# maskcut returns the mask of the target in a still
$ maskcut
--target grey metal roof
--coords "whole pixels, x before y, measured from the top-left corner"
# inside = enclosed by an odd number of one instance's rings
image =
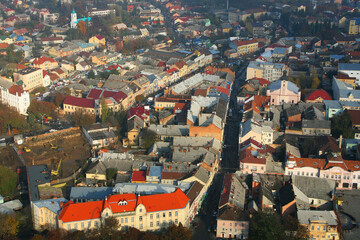
[[[36,201],[40,200],[38,186],[43,184],[50,183],[50,175],[49,173],[48,166],[44,164],[45,165],[40,165],[30,166],[27,168],[28,182],[29,195],[30,201]]]
[[[173,192],[178,188],[179,188],[184,192],[190,187],[192,183],[189,183],[183,182],[176,186],[167,184],[144,183],[119,183],[114,186],[113,191],[114,194],[118,194],[133,193],[142,195],[147,194],[145,195],[152,194],[169,193]]]
[[[58,198],[54,199],[51,199],[41,200],[33,202],[33,204],[37,206],[38,208],[42,208],[44,207],[48,209],[52,212],[56,214],[60,211],[61,207],[60,208],[60,203],[62,202],[65,204],[68,200],[64,198]]]
[[[70,200],[74,201],[75,200],[88,200],[86,201],[93,200],[91,201],[106,199],[104,198],[110,195],[111,195],[113,188],[111,187],[72,187],[71,189],[70,196]]]
[[[333,192],[335,190],[335,186],[336,184],[334,180],[322,178],[309,177],[299,176],[293,175],[292,178],[293,186],[294,186],[298,189],[294,189],[295,195],[298,195],[296,191],[300,191],[304,194],[309,198],[321,199],[324,200],[331,201]]]
[[[189,135],[189,125],[171,125],[167,126],[157,125],[150,125],[148,129],[154,132],[159,135],[170,136],[185,136]]]
[[[300,224],[308,225],[309,224],[313,221],[325,221],[331,226],[336,226],[337,224],[337,218],[334,211],[330,211],[312,210],[298,210],[297,213],[298,219]]]
[[[360,71],[360,64],[350,63],[339,63],[338,66],[338,71]]]
[[[329,120],[303,120],[302,123],[302,128],[315,128],[326,129],[330,129],[331,127],[331,121]]]
[[[328,108],[340,109],[342,108],[340,102],[337,100],[325,100],[323,101],[327,109]]]
[[[150,167],[149,176],[155,176],[161,178],[162,170],[162,166],[152,166]]]

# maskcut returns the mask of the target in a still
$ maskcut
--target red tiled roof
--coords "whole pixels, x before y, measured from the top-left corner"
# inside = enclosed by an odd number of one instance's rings
[[[186,110],[187,106],[187,103],[175,103],[174,109],[174,113],[179,110],[183,111]]]
[[[220,86],[211,86],[210,89],[215,89],[220,92],[223,93],[225,93],[228,97],[230,94],[230,89],[225,88]]]
[[[240,162],[244,163],[255,164],[259,164],[266,165],[266,160],[267,159],[263,158],[247,157],[240,160]]]
[[[185,207],[189,201],[189,199],[184,192],[183,192],[179,189],[172,193],[159,194],[143,196],[138,196],[139,201],[141,197],[142,204],[146,207],[146,211],[149,212],[163,211],[165,210],[180,209]]]
[[[120,69],[123,69],[120,65],[116,64],[117,65],[112,65],[107,68],[108,71]]]
[[[182,60],[180,61],[175,64],[176,68],[180,69],[184,67],[186,65],[187,65],[185,61]]]
[[[48,72],[44,70],[43,71],[43,77],[46,77],[47,75],[50,76]]]
[[[164,61],[158,61],[160,62],[156,65],[159,67],[163,67],[167,65],[166,64]]]
[[[64,101],[63,104],[65,104],[75,106],[87,108],[93,108],[95,107],[95,103],[93,99],[82,98],[70,96],[67,96]]]
[[[145,109],[144,106],[138,106],[140,107],[136,107],[130,108],[127,112],[127,119],[129,119],[135,115],[142,119],[143,120],[144,120],[144,116],[143,116],[144,114],[148,116],[150,115],[150,114],[149,110]]]
[[[325,90],[321,89],[320,90],[316,90],[311,93],[307,96],[306,95],[306,100],[314,100],[320,98],[322,98],[324,100],[332,100],[332,98]]]
[[[43,64],[43,63],[48,61],[49,62],[57,62],[52,58],[45,57],[41,57],[36,59],[33,61],[33,64]]]
[[[293,158],[294,161],[296,161],[296,166],[299,167],[311,167],[316,168],[323,169],[326,163],[326,161],[325,159],[309,158]]]
[[[262,85],[266,85],[270,84],[270,81],[267,80],[263,78],[259,78],[255,77],[251,79],[259,80],[259,84]]]
[[[195,89],[194,94],[194,96],[204,96],[205,97],[207,93],[207,89]]]
[[[92,88],[87,96],[87,98],[95,99],[99,99],[103,91],[102,89]]]
[[[176,68],[172,68],[165,71],[170,74],[175,72],[179,70]]]
[[[99,34],[95,36],[97,37],[96,38],[99,40],[105,39],[103,38],[105,37]]]
[[[232,180],[232,175],[229,173],[227,173],[224,178],[223,185],[223,190],[222,190],[219,202],[219,207],[223,206],[224,204],[228,203],[230,195],[231,186]]]
[[[21,96],[21,95],[24,91],[23,87],[18,85],[14,85],[9,88],[9,93],[13,95],[16,95]]]
[[[10,45],[7,43],[0,43],[0,49],[5,49],[9,47]]]
[[[239,40],[235,40],[235,44],[238,46],[241,46],[250,44],[257,43],[257,40],[255,39],[251,39],[253,40],[245,40],[241,41]]]
[[[146,180],[146,171],[133,171],[132,174],[131,181],[134,182],[145,182]]]
[[[186,173],[178,172],[162,172],[161,179],[170,179],[175,180],[183,178],[185,175],[186,177]]]
[[[324,168],[325,170],[328,169],[332,168],[333,167],[337,167],[341,168],[346,171],[348,170],[347,166],[345,165],[344,160],[331,161],[331,160],[329,161],[328,162]]]
[[[351,121],[353,125],[360,125],[360,110],[348,110],[348,114],[349,113],[351,117]]]
[[[343,160],[348,169],[348,170],[353,171],[360,171],[360,163],[359,161],[347,160]]]

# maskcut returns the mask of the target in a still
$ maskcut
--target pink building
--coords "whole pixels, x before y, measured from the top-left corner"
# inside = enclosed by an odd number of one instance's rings
[[[267,95],[268,96],[270,96],[270,104],[273,105],[280,105],[286,103],[297,103],[299,102],[301,97],[301,93],[298,87],[293,83],[289,81],[283,80],[279,80],[272,83],[268,86]]]
[[[217,220],[217,233],[216,231],[217,238],[223,238],[244,239],[248,239],[249,229],[249,217],[248,213],[245,212],[238,209],[228,207],[220,210],[220,214]]]

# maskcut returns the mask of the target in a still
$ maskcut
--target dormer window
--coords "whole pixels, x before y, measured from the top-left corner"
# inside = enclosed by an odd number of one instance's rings
[[[126,205],[127,205],[127,201],[125,199],[121,201],[121,199],[118,204],[119,206]]]

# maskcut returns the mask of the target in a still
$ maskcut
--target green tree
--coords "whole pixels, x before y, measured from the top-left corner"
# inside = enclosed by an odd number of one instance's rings
[[[116,178],[117,173],[117,169],[115,168],[109,168],[107,169],[106,170],[106,176],[107,180],[111,180]]]
[[[284,228],[281,223],[281,219],[279,215],[276,213],[272,212],[268,211],[270,212],[263,212],[255,213],[252,218],[251,217],[250,224],[249,239],[252,240],[259,240],[259,239],[263,240],[286,239]]]
[[[349,114],[347,110],[344,111],[344,112],[339,115],[336,115],[331,118],[331,132],[333,137],[338,138],[342,134],[344,138],[353,138],[355,133],[352,127],[351,115]]]
[[[142,139],[141,147],[145,149],[147,149],[149,148],[155,143],[157,135],[156,133],[150,130],[146,129],[144,129],[141,135],[141,141]]]
[[[101,121],[102,123],[106,123],[108,119],[110,114],[110,110],[107,105],[106,101],[104,97],[102,97],[100,102],[101,108]]]
[[[5,166],[0,165],[0,195],[5,196],[3,197],[11,196],[13,193],[16,187],[17,183],[17,174],[7,167]]]
[[[94,72],[92,69],[88,74],[88,78],[93,79],[96,77]]]

